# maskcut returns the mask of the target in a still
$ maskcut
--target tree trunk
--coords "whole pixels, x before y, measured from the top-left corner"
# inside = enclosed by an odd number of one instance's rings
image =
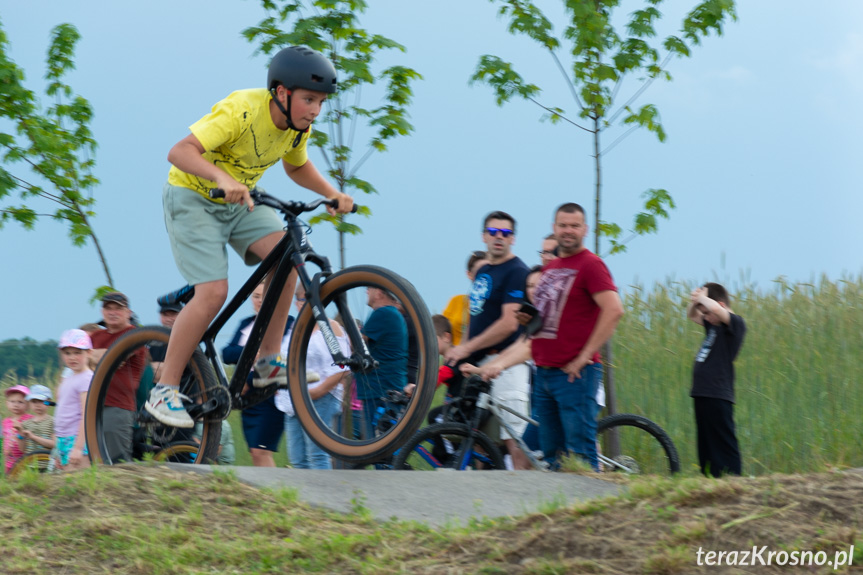
[[[601,220],[601,191],[602,187],[601,172],[600,135],[600,121],[598,115],[594,120],[594,140],[596,183],[595,194],[595,254],[600,254],[600,231],[599,227]],[[603,361],[604,375],[603,379],[606,391],[606,409],[609,414],[617,414],[616,401],[616,394],[612,361],[612,352],[611,339],[603,345],[601,353]],[[608,435],[606,448],[609,456],[614,457],[620,453],[619,436],[615,428]]]
[[[340,264],[340,269],[344,269],[346,265],[346,261],[345,232],[339,231],[339,242]]]
[[[105,274],[108,287],[116,288],[108,266],[106,258],[99,241],[84,211],[76,204],[75,208],[82,218],[85,224],[90,231],[90,236],[92,239]]]

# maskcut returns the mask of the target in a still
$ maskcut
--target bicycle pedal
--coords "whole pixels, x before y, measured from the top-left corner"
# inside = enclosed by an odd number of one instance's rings
[[[138,423],[142,425],[150,425],[159,423],[159,421],[152,416],[149,412],[145,410],[141,410],[138,414]]]

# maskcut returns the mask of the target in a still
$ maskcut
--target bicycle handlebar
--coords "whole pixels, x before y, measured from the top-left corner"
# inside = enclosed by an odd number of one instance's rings
[[[249,192],[252,199],[256,205],[265,205],[283,212],[289,212],[295,215],[299,215],[300,213],[312,211],[323,205],[334,208],[338,208],[338,200],[322,198],[306,203],[307,202],[289,201],[285,202],[263,192],[254,189]],[[209,190],[209,198],[216,199],[224,198],[225,194],[224,190],[217,188]],[[355,203],[351,213],[356,213],[360,207]]]

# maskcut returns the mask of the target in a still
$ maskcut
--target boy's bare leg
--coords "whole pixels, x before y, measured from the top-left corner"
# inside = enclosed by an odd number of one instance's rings
[[[173,386],[178,386],[184,370],[194,351],[198,346],[203,335],[209,325],[221,309],[227,297],[228,287],[228,280],[218,280],[195,285],[195,295],[184,307],[180,312],[173,326],[164,362],[161,367],[161,377],[158,382],[164,385]]]
[[[178,391],[180,379],[187,364],[205,331],[224,303],[227,296],[227,279],[195,284],[195,295],[179,314],[172,328],[165,360],[162,365],[161,377],[152,390],[144,407],[153,417],[164,424],[184,428],[194,428],[194,422],[186,411]]]

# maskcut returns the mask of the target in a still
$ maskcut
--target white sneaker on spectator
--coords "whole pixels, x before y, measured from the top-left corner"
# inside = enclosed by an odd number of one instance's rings
[[[260,388],[266,387],[275,383],[281,387],[287,387],[287,375],[286,364],[280,355],[274,354],[260,359],[255,363],[254,370],[257,377],[253,377],[253,387]],[[320,377],[318,373],[309,370],[306,374],[306,383],[308,384],[320,381]]]
[[[272,354],[257,360],[254,366],[255,375],[252,383],[255,388],[262,388],[274,384],[282,386],[287,386],[287,374],[286,365],[280,354]]]

